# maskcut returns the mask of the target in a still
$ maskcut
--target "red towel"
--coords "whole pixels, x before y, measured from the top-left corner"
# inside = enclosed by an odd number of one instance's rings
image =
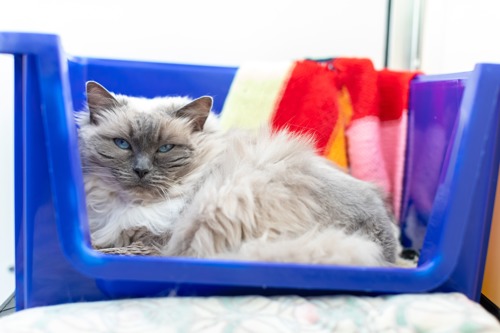
[[[272,121],[272,126],[279,129],[286,128],[294,132],[312,134],[316,140],[316,145],[320,153],[324,153],[330,138],[330,136],[337,122],[338,118],[336,74],[325,66],[313,61],[306,60],[297,62],[294,67],[287,83],[284,89],[280,100],[276,107]]]

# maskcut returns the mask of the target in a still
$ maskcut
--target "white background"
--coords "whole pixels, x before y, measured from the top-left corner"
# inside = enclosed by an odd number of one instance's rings
[[[304,2],[284,0],[260,0],[246,1],[216,0],[148,1],[115,0],[56,1],[18,0],[1,3],[0,8],[0,31],[46,32],[60,35],[65,51],[73,55],[112,58],[121,58],[168,62],[221,65],[236,65],[249,61],[270,61],[312,57],[353,56],[371,58],[377,67],[383,66],[387,0],[352,0],[348,1],[316,0]],[[0,69],[0,165],[0,304],[14,289],[13,275],[8,273],[7,267],[13,264],[13,197],[12,86],[12,75],[3,60]]]
[[[350,56],[371,58],[379,69],[383,66],[385,37],[387,0],[312,0],[308,1],[270,0],[239,1],[223,0],[144,1],[117,0],[54,1],[18,0],[1,3],[0,8],[0,31],[18,31],[55,33],[61,36],[64,48],[71,55],[217,65],[236,65],[249,61],[269,61],[313,57]],[[392,21],[390,63],[391,68],[403,69],[416,64],[426,73],[441,73],[471,70],[475,63],[484,61],[500,63],[500,0],[422,0],[422,14],[420,35],[411,32],[416,0],[393,0],[394,10]],[[13,264],[13,205],[12,74],[3,56],[0,66],[0,304],[14,289],[13,275],[7,272],[7,267]],[[409,50],[416,35],[420,41],[420,51],[414,56]]]
[[[422,39],[421,66],[425,73],[448,73],[472,70],[475,63],[482,62],[500,63],[500,1],[496,0],[427,0],[425,4],[424,17],[422,23]]]

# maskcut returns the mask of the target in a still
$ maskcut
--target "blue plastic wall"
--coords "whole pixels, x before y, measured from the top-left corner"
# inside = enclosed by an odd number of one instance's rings
[[[173,95],[197,97],[207,95],[214,97],[214,109],[220,112],[237,68],[225,67],[199,66],[161,63],[150,63],[102,59],[79,58],[75,57],[68,60],[70,81],[73,105],[77,111],[84,107],[85,95],[85,82],[91,80],[99,82],[111,91],[118,93],[137,96],[150,97]]]
[[[452,146],[465,85],[467,74],[463,73],[458,75],[437,76],[432,79],[428,77],[421,77],[413,81],[411,85],[409,116],[409,126],[410,130],[408,134],[405,177],[402,219],[402,242],[404,246],[420,250],[423,244],[428,222],[434,207],[434,201],[439,184],[443,183],[443,178],[449,165],[449,154]]]

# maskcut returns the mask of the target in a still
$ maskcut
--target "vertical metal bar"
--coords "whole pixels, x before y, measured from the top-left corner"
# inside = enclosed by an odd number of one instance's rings
[[[387,13],[386,28],[385,49],[384,62],[384,66],[386,69],[389,65],[389,53],[391,45],[390,44],[391,28],[392,4],[392,0],[388,0],[387,3]]]
[[[418,70],[421,65],[421,40],[421,35],[425,0],[408,0],[404,1],[389,1],[390,9],[387,25],[386,58],[387,67],[399,70]]]
[[[422,20],[422,7],[423,1],[419,0],[413,0],[412,19],[411,39],[410,50],[409,54],[410,56],[409,62],[411,70],[416,70],[420,69],[421,62],[420,59],[420,40]]]

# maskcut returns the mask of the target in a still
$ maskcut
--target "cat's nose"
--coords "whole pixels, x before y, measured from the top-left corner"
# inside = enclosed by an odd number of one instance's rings
[[[149,169],[141,168],[134,168],[134,171],[141,179],[145,177],[150,171]]]
[[[133,167],[134,172],[138,175],[140,179],[143,179],[151,170],[152,164],[150,159],[146,154],[138,153],[136,156]]]

